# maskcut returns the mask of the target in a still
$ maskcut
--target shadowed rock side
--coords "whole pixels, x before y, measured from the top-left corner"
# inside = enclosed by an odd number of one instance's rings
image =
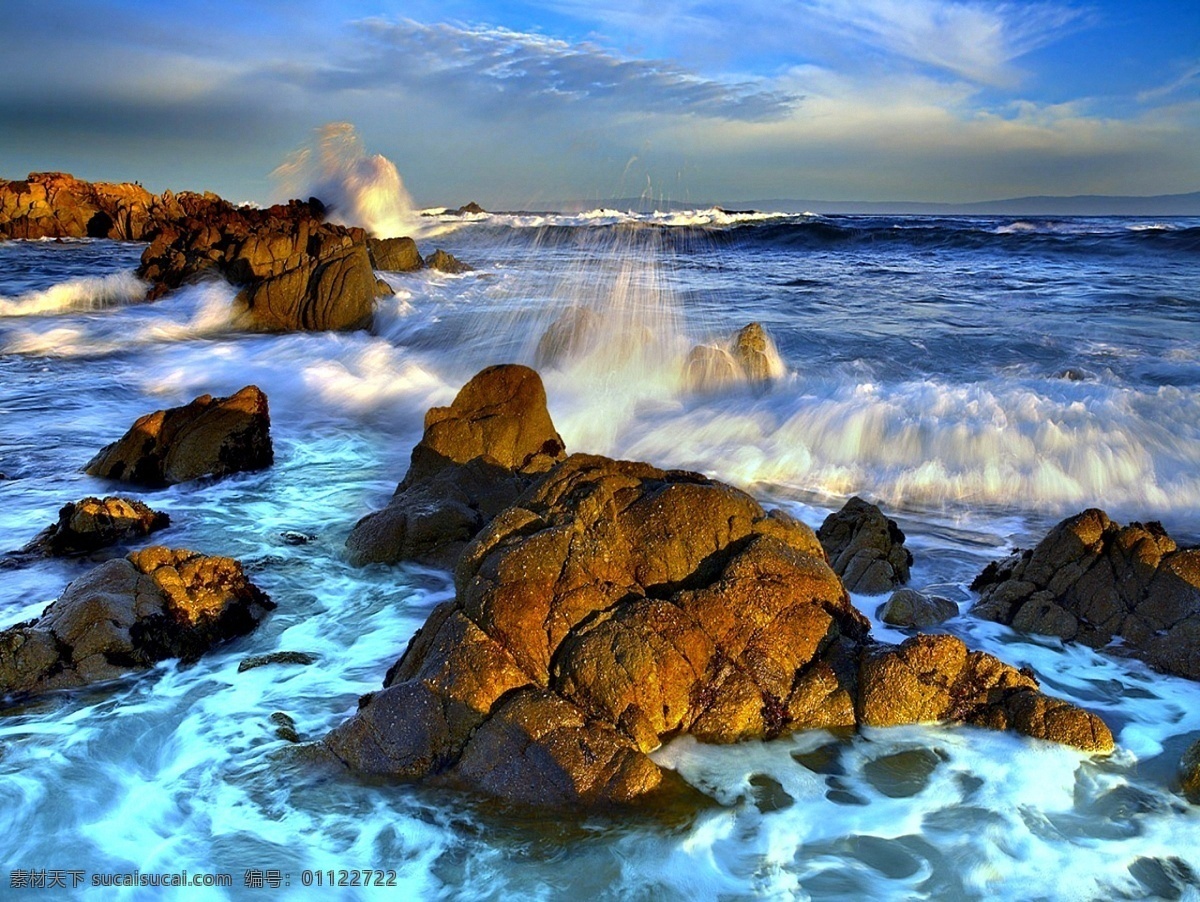
[[[153,510],[138,500],[114,496],[102,498],[89,497],[68,504],[61,508],[57,522],[46,528],[19,552],[24,555],[66,556],[84,554],[108,546],[144,537],[169,525],[169,516]]]
[[[1159,671],[1200,680],[1200,550],[1180,550],[1158,523],[1134,523],[1122,528],[1101,511],[1091,508],[1056,525],[1033,550],[1020,551],[1005,560],[990,564],[971,585],[982,594],[972,613],[1029,632],[1052,635],[1143,660]]]
[[[206,476],[221,476],[240,471],[265,469],[273,463],[273,449],[269,435],[270,421],[266,396],[256,386],[247,386],[230,397],[220,398],[204,395],[181,407],[158,411],[139,418],[122,438],[101,450],[84,469],[93,476],[153,487],[159,487]]]
[[[958,615],[958,606],[948,599],[940,596],[931,596],[912,589],[904,588],[895,591],[884,604],[877,609],[877,614],[883,622],[896,626],[922,629],[934,626]]]
[[[424,435],[412,452],[410,468],[386,508],[360,519],[347,539],[348,556],[355,565],[413,560],[440,566],[452,567],[462,549],[486,524],[564,456],[564,445],[551,420],[541,379],[535,371],[521,365],[500,365],[483,370],[465,385],[448,408],[431,408],[426,415]]]
[[[358,713],[327,736],[327,747],[357,772],[410,779],[427,777],[507,800],[535,805],[624,804],[655,790],[663,775],[647,754],[672,735],[687,732],[708,743],[772,737],[804,728],[953,719],[1009,728],[1098,750],[1112,749],[1111,735],[1096,717],[1038,694],[1035,682],[987,655],[969,656],[958,640],[942,637],[928,667],[913,667],[910,643],[892,650],[869,643],[867,621],[852,606],[811,530],[779,512],[766,513],[751,497],[696,474],[573,454],[494,520],[463,553],[456,572],[457,598],[436,608],[377,692],[363,699]],[[892,704],[881,681],[889,667],[907,675],[903,699]],[[1038,711],[1075,711],[1077,721]]]
[[[913,556],[903,546],[906,537],[894,521],[886,517],[877,506],[855,495],[839,511],[829,515],[822,524],[817,534],[834,570],[841,578],[848,591],[871,595],[882,594],[908,581]]]
[[[1194,804],[1200,805],[1200,741],[1196,741],[1188,748],[1182,757],[1180,764],[1180,778],[1181,788],[1186,798]]]
[[[238,562],[229,559],[155,546],[104,563],[68,585],[59,599],[49,605],[38,619],[0,631],[0,696],[27,695],[111,679],[173,657],[192,662],[221,641],[250,632],[275,604],[246,578]]]

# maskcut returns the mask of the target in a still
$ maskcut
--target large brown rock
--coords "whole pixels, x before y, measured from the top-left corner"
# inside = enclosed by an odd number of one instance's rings
[[[904,547],[905,536],[894,521],[886,517],[877,506],[855,495],[840,510],[829,515],[822,524],[817,534],[834,570],[841,577],[848,591],[870,595],[882,594],[908,581],[913,556]]]
[[[33,694],[115,678],[173,657],[192,662],[220,642],[250,632],[275,604],[246,578],[237,561],[155,546],[106,562],[68,585],[59,599],[49,605],[38,619],[0,631],[0,697]]]
[[[424,262],[413,239],[408,237],[395,237],[383,239],[368,238],[367,243],[373,267],[378,270],[404,272],[419,270],[424,266]]]
[[[433,408],[426,414],[424,437],[413,450],[410,467],[387,507],[358,521],[347,540],[349,559],[356,564],[411,560],[451,567],[464,546],[494,517],[564,456],[564,445],[551,420],[541,379],[535,371],[520,365],[500,365],[483,370],[465,385],[448,408]]]
[[[274,461],[269,431],[270,422],[266,396],[255,386],[247,386],[231,396],[219,399],[206,394],[181,407],[158,411],[139,418],[122,438],[101,450],[85,467],[85,471],[93,476],[153,487],[174,484],[205,476],[221,476],[240,471],[265,469]]]
[[[1022,631],[1052,635],[1141,659],[1159,671],[1200,680],[1200,550],[1180,550],[1158,523],[1132,523],[1124,528],[1111,521],[1103,511],[1090,509],[1057,524],[1036,547],[989,565],[971,586],[982,594],[972,611],[980,616],[1012,625]]]
[[[663,776],[647,755],[668,737],[687,732],[708,743],[772,737],[803,728],[854,728],[856,724],[956,719],[1104,749],[1102,723],[1089,733],[1046,727],[1077,708],[1039,695],[1036,682],[988,656],[938,655],[894,703],[879,693],[883,651],[868,640],[869,622],[855,610],[811,529],[779,512],[766,513],[749,495],[699,475],[587,455],[573,455],[560,463],[493,519],[462,553],[455,574],[456,598],[436,608],[385,678],[383,690],[363,698],[357,713],[327,736],[326,746],[356,772],[406,779],[428,778],[512,801],[557,806],[625,803],[655,790]],[[1028,700],[998,698],[1010,689],[1028,694]],[[473,435],[480,426],[463,423],[453,431]],[[414,451],[414,471],[424,462]],[[436,413],[435,423],[455,420]]]
[[[161,201],[139,185],[129,184],[89,183],[62,172],[31,173],[25,180],[0,181],[0,237],[27,239],[75,237],[87,237],[141,240],[150,229],[154,218],[153,211]]]
[[[20,554],[34,554],[59,557],[89,553],[104,547],[142,538],[169,525],[169,516],[153,510],[139,500],[113,496],[102,498],[88,497],[61,507],[57,522],[46,528],[21,550]]]

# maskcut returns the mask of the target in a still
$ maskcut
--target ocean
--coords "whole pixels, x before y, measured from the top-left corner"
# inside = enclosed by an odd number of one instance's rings
[[[144,413],[255,383],[269,395],[276,462],[269,470],[135,494],[173,520],[154,541],[238,558],[279,607],[258,630],[186,668],[173,661],[115,683],[40,698],[0,710],[0,896],[19,872],[122,876],[227,875],[229,887],[191,887],[188,898],[293,898],[320,886],[329,898],[528,899],[1200,899],[1200,810],[1177,795],[1176,763],[1200,731],[1200,684],[1153,673],[1143,665],[972,618],[970,581],[990,561],[1035,543],[1058,519],[1095,505],[1120,522],[1160,520],[1181,546],[1200,542],[1200,219],[843,216],[732,214],[715,209],[663,214],[429,214],[415,224],[422,252],[442,247],[476,268],[467,274],[380,273],[394,288],[371,333],[242,334],[229,326],[233,289],[220,281],[191,285],[149,305],[134,272],[143,246],[100,240],[0,242],[0,553],[26,544],[68,502],[121,489],[83,474],[82,465]],[[538,366],[566,448],[696,470],[734,484],[815,527],[854,493],[875,501],[902,526],[915,559],[911,586],[951,598],[961,613],[941,628],[1015,666],[1032,665],[1046,690],[1098,712],[1112,726],[1119,748],[1107,759],[978,728],[927,726],[866,730],[850,739],[818,731],[718,748],[679,738],[654,754],[699,790],[702,801],[681,810],[535,814],[440,790],[362,780],[314,767],[277,734],[272,714],[286,714],[303,740],[320,739],[375,688],[434,606],[454,593],[449,573],[412,565],[349,567],[344,540],[359,517],[383,506],[404,473],[428,406],[447,404],[470,375],[495,362],[538,363],[541,334],[574,307],[592,311],[595,340]],[[696,343],[720,343],[752,320],[765,326],[780,351],[774,382],[697,391],[684,381],[684,359]],[[0,627],[33,617],[94,561],[43,560],[0,572]],[[284,650],[311,652],[317,663],[237,670],[246,656]],[[356,869],[382,870],[397,888],[328,887]],[[905,638],[874,615],[883,597],[853,596],[883,640]],[[105,890],[105,898],[157,898],[152,886]]]

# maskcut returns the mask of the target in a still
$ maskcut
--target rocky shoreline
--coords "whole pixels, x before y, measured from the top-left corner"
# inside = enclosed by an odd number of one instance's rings
[[[558,807],[624,805],[654,795],[664,776],[649,753],[684,733],[711,744],[771,738],[811,728],[839,731],[939,721],[1009,731],[1099,755],[1113,751],[1113,734],[1098,715],[1042,692],[1036,675],[969,648],[953,636],[919,632],[897,646],[879,641],[848,594],[891,595],[883,620],[922,630],[958,613],[953,603],[904,588],[913,562],[902,531],[874,505],[854,497],[815,531],[780,511],[768,511],[746,493],[702,475],[568,452],[552,421],[539,375],[528,367],[499,364],[469,380],[449,407],[430,409],[409,469],[386,508],[363,516],[346,537],[346,559],[358,566],[416,562],[454,570],[456,597],[435,609],[357,712],[313,746],[360,774],[446,785],[513,803]],[[52,172],[0,185],[0,238],[101,237],[148,242],[138,274],[151,282],[150,300],[200,277],[218,276],[238,286],[237,322],[257,331],[369,328],[376,298],[389,289],[375,271],[411,271],[428,264],[410,238],[380,238],[328,222],[318,199],[260,210],[237,208],[212,195],[151,195],[139,186],[91,185]],[[106,561],[68,586],[40,617],[0,632],[0,696],[15,698],[115,678],[165,659],[193,660],[218,643],[251,631],[274,605],[229,559],[155,546]],[[1140,660],[1165,673],[1200,680],[1200,550],[1178,549],[1158,524],[1118,526],[1096,509],[1059,523],[1037,547],[988,566],[971,587],[982,593],[971,614]],[[153,488],[269,467],[273,460],[266,395],[250,385],[228,398],[199,397],[186,406],[147,414],[86,466],[94,478]],[[5,566],[36,554],[77,554],[140,539],[164,525],[142,502],[110,496],[77,501]],[[687,363],[692,389],[707,392],[735,379],[758,385],[772,378],[770,337],[752,323],[725,349],[696,349]],[[547,359],[580,339],[584,326],[572,320],[543,342]],[[1192,748],[1181,763],[1183,792],[1196,801],[1200,755]],[[462,264],[431,255],[447,272]]]

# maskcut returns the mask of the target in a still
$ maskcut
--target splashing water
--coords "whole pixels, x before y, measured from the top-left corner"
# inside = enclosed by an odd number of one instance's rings
[[[317,129],[315,147],[304,147],[293,153],[272,173],[289,196],[317,196],[330,210],[330,220],[338,224],[361,227],[380,238],[415,235],[419,230],[420,223],[396,166],[383,155],[366,153],[353,124],[335,121]]]

